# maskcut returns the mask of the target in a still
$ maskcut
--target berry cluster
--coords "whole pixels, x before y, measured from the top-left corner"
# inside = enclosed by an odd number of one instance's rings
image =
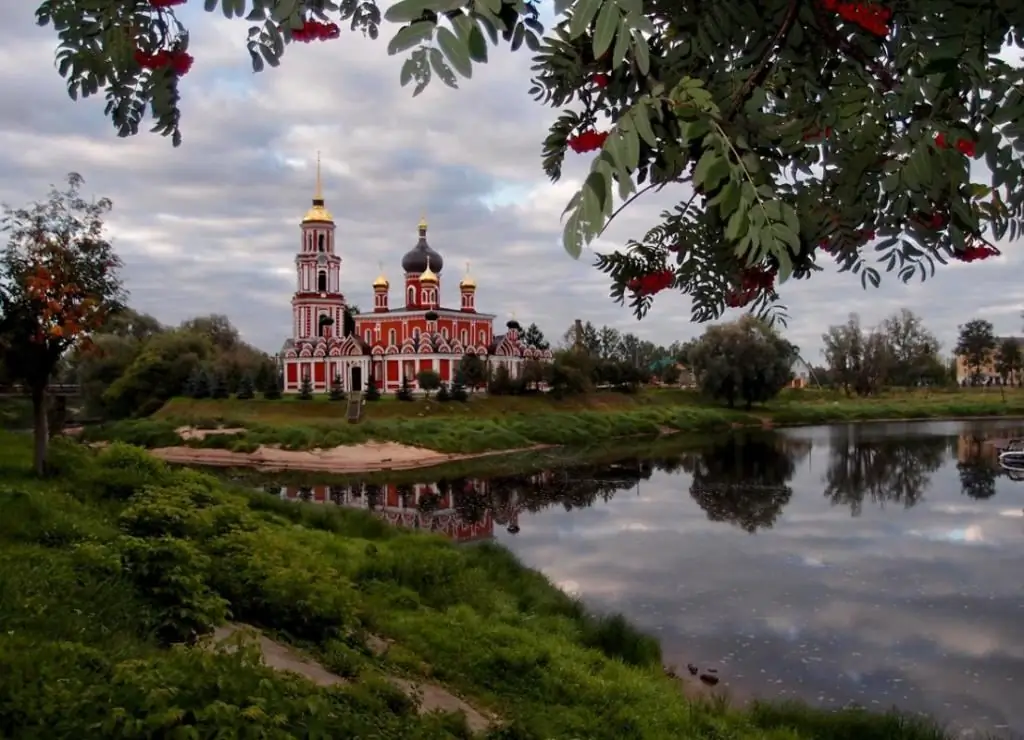
[[[726,297],[726,306],[733,308],[745,306],[752,302],[760,292],[773,289],[776,276],[776,268],[757,267],[746,268],[740,272],[740,285],[729,292]]]
[[[340,35],[340,29],[338,25],[334,23],[330,23],[307,19],[300,28],[291,30],[291,35],[293,40],[305,43],[310,43],[314,41],[321,41],[337,39]]]
[[[589,79],[597,89],[603,89],[607,87],[610,80],[608,75],[604,73],[596,73]]]
[[[882,37],[888,36],[889,31],[889,23],[892,17],[892,10],[878,3],[860,2],[843,2],[839,0],[821,0],[822,7],[826,10],[835,12],[844,20],[855,24],[872,34]]]
[[[965,247],[964,251],[953,255],[956,259],[968,263],[980,260],[984,260],[999,255],[999,251],[988,245],[972,245]]]
[[[627,284],[628,288],[640,295],[653,295],[672,286],[675,280],[675,274],[673,270],[669,269],[663,269],[658,271],[644,275],[640,277],[631,279]]]
[[[827,126],[823,129],[813,129],[804,133],[803,138],[804,141],[815,140],[823,138],[826,139],[832,135],[832,128]]]
[[[149,0],[150,6],[157,9],[164,9],[185,4],[188,0]]]
[[[582,153],[599,150],[603,146],[608,136],[608,132],[599,132],[591,129],[574,136],[569,137],[567,141],[568,146],[576,153]]]
[[[136,49],[134,56],[136,63],[144,69],[154,70],[168,68],[176,75],[180,77],[188,73],[195,59],[185,51],[174,51],[162,50],[151,54]]]
[[[976,144],[972,140],[960,137],[956,139],[953,146],[960,153],[968,157],[973,158],[976,154]],[[935,146],[940,149],[946,149],[950,147],[949,142],[944,133],[937,133],[934,139]]]
[[[920,212],[911,218],[921,227],[935,230],[939,230],[944,228],[947,222],[947,218],[945,214],[939,211],[930,213]]]

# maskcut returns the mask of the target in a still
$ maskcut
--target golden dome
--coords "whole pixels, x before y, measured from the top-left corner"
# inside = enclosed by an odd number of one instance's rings
[[[467,261],[466,266],[466,274],[463,279],[459,282],[460,289],[474,289],[477,287],[475,281],[472,277],[469,272],[469,264]]]
[[[389,288],[389,282],[385,275],[382,273],[373,281],[372,288]]]
[[[328,211],[322,202],[318,203],[315,200],[313,205],[306,213],[302,220],[303,223],[316,222],[326,222],[333,223],[333,217],[329,210]]]
[[[437,274],[432,271],[428,263],[426,270],[420,275],[419,280],[422,283],[438,283],[438,278]]]

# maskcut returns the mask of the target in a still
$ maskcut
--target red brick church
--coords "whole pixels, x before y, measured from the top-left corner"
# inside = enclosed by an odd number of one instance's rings
[[[494,334],[495,315],[477,311],[477,286],[468,269],[458,285],[457,308],[447,307],[442,298],[444,259],[427,241],[427,222],[420,220],[417,243],[401,257],[402,288],[392,306],[391,285],[383,270],[372,284],[373,310],[353,315],[346,332],[346,299],[341,288],[342,257],[336,251],[334,219],[324,202],[318,159],[315,196],[300,225],[301,243],[295,260],[297,285],[292,300],[293,329],[281,352],[285,393],[298,393],[304,377],[310,378],[314,392],[326,392],[337,376],[345,390],[362,390],[371,376],[381,391],[396,391],[405,376],[416,391],[418,372],[434,369],[445,383],[451,383],[461,358],[470,353],[482,358],[492,372],[503,365],[513,377],[518,377],[526,360],[550,361],[552,352],[526,346],[521,340],[519,323],[507,321],[505,334]]]

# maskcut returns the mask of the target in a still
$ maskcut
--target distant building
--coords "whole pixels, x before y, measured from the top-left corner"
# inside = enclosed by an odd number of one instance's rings
[[[292,299],[293,331],[281,350],[284,393],[299,393],[305,378],[309,378],[313,392],[327,392],[336,376],[345,391],[362,390],[371,376],[380,391],[396,391],[406,377],[414,391],[418,389],[417,374],[424,370],[435,370],[446,384],[453,380],[462,357],[473,354],[484,360],[490,370],[503,366],[513,378],[520,376],[524,362],[533,359],[549,363],[552,351],[532,348],[522,343],[520,326],[515,320],[507,321],[505,334],[494,334],[495,315],[477,312],[477,283],[468,273],[458,284],[459,300],[457,308],[444,307],[441,301],[444,258],[427,243],[427,221],[419,222],[417,243],[400,259],[404,280],[397,307],[390,304],[390,283],[383,273],[372,282],[374,300],[372,310],[351,317],[341,286],[342,257],[337,253],[333,217],[324,204],[318,160],[316,188],[311,207],[302,220],[300,248],[295,260],[297,285]]]
[[[1002,377],[996,367],[999,346],[1008,339],[1016,342],[1018,346],[1024,347],[1024,339],[1017,337],[996,337],[996,349],[989,353],[979,370],[977,383],[984,385],[1002,383]],[[961,355],[954,355],[955,365],[956,382],[962,385],[973,380],[974,368],[969,367],[966,358]],[[1020,385],[1023,379],[1020,371],[1011,374],[1008,380],[1011,385]]]
[[[807,387],[810,383],[810,374],[808,366],[803,360],[798,358],[792,363],[791,368],[792,377],[787,387],[793,389],[802,389]]]

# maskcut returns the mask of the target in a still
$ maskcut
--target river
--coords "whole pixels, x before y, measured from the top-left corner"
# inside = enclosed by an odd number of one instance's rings
[[[990,440],[1024,435],[1022,422],[987,421],[850,425],[740,434],[717,438],[703,448],[660,459],[623,461],[616,465],[562,469],[529,476],[398,485],[348,487],[271,485],[267,489],[284,497],[371,508],[397,525],[437,531],[462,542],[495,539],[594,609],[620,612],[661,639],[667,665],[715,668],[723,687],[738,698],[801,699],[826,708],[851,704],[925,712],[956,727],[1006,735],[1024,733],[1024,517],[1024,483],[1000,468]]]

